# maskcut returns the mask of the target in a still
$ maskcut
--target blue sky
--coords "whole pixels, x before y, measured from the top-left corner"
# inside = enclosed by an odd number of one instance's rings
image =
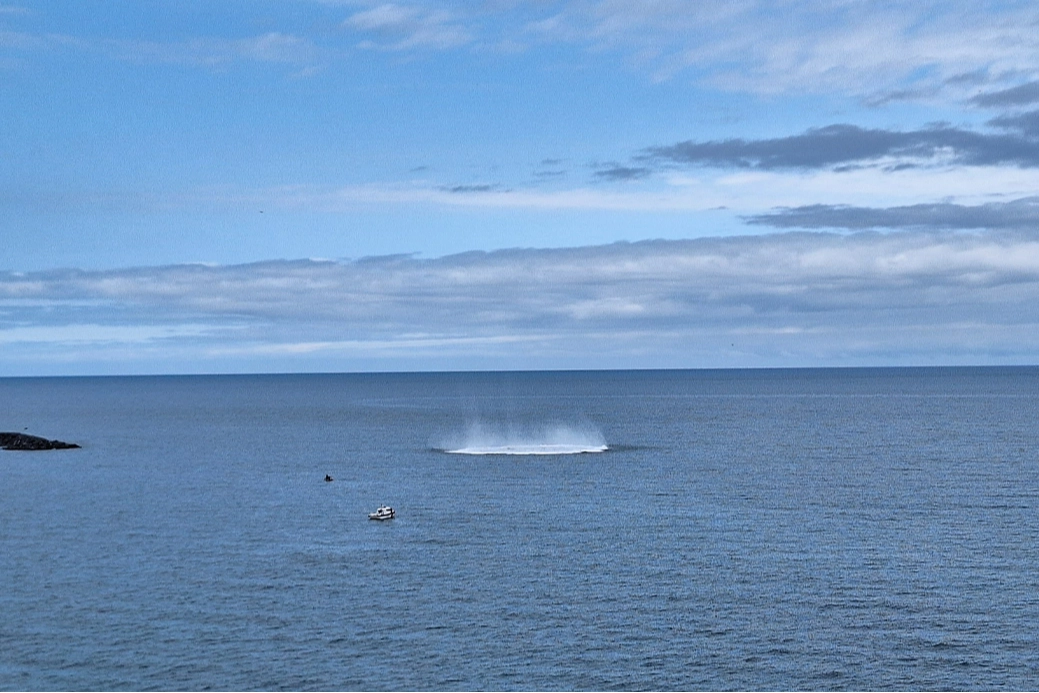
[[[0,2],[0,375],[520,368],[726,367],[1036,363],[1039,357],[1039,6],[1030,2],[678,2],[504,0],[464,3],[313,0]]]

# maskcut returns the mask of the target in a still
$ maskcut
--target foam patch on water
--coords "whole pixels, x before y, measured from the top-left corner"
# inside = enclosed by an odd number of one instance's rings
[[[460,440],[451,442],[442,447],[443,451],[452,454],[481,455],[564,455],[606,452],[609,448],[600,432],[590,427],[580,427],[557,425],[542,428],[518,430],[479,423],[471,424]]]

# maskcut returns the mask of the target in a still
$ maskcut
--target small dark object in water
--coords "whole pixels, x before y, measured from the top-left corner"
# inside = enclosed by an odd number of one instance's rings
[[[331,476],[326,474],[324,480],[326,482],[331,482],[334,480]]]
[[[68,449],[81,448],[78,444],[71,443],[55,440],[49,440],[41,437],[20,433],[11,433],[0,433],[0,448],[7,450],[26,450],[30,451],[39,450]]]

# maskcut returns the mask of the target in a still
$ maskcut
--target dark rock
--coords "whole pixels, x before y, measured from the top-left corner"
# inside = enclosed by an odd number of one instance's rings
[[[27,450],[31,451],[36,450],[71,449],[81,447],[77,444],[54,440],[49,440],[41,437],[20,433],[0,433],[0,449],[9,450]]]

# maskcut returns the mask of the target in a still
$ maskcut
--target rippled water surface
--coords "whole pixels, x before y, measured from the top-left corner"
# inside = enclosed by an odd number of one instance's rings
[[[276,376],[153,378],[0,379],[0,428],[80,442],[82,450],[0,453],[0,688],[22,689],[1039,689],[1039,368]],[[382,504],[395,506],[396,520],[373,523],[366,515]],[[494,448],[579,454],[448,454],[449,449],[494,453]]]

